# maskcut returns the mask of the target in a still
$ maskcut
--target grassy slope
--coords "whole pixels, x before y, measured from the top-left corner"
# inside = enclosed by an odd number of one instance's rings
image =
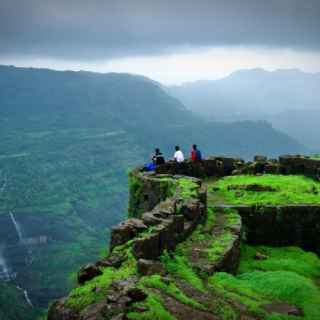
[[[302,249],[294,247],[285,248],[253,247],[243,245],[239,275],[235,277],[225,273],[219,273],[211,277],[209,281],[213,286],[217,286],[225,291],[226,296],[232,296],[236,299],[246,304],[253,310],[259,313],[264,314],[263,310],[261,306],[272,301],[280,301],[295,305],[303,309],[304,313],[303,319],[316,320],[320,318],[320,311],[319,307],[320,299],[320,290],[319,286],[320,272],[320,260],[315,254],[304,252]],[[296,317],[272,314],[263,316],[267,319],[279,319],[284,320],[299,319]],[[254,259],[256,252],[260,252],[265,254],[269,257],[265,260],[258,261]]]

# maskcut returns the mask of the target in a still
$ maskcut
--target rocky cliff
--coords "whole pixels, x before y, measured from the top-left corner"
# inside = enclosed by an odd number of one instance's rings
[[[78,273],[78,286],[67,297],[53,303],[48,314],[48,320],[139,319],[269,319],[275,313],[282,317],[302,317],[306,311],[306,319],[312,319],[302,305],[283,298],[274,297],[248,288],[238,296],[235,289],[222,287],[220,278],[224,273],[237,274],[241,257],[247,245],[296,246],[319,253],[320,200],[312,204],[264,205],[232,205],[216,200],[218,192],[215,182],[225,176],[236,175],[254,175],[259,177],[264,174],[283,175],[303,175],[308,176],[314,192],[318,192],[318,181],[320,160],[297,156],[283,156],[276,160],[270,160],[258,155],[253,162],[245,163],[243,160],[223,157],[213,157],[201,162],[169,163],[157,168],[156,172],[144,172],[139,168],[131,172],[129,177],[130,185],[129,219],[112,228],[110,247],[108,255],[94,264],[84,266]],[[265,186],[258,184],[238,185],[236,189],[245,190],[249,192],[275,192],[275,188]],[[256,260],[267,260],[269,256],[258,251],[253,255]],[[233,184],[229,189],[239,195]]]

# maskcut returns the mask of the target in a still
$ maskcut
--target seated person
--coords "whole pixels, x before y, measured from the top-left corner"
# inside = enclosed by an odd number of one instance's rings
[[[200,161],[202,160],[202,156],[201,151],[196,147],[198,146],[194,144],[192,147],[191,154],[191,160],[194,161]]]
[[[173,156],[174,161],[177,161],[175,162],[180,163],[184,161],[184,156],[179,146],[176,146],[175,149],[174,158]]]
[[[165,163],[165,160],[163,154],[161,153],[159,148],[156,148],[155,151],[155,153],[153,157],[152,158],[153,163],[156,165],[161,165]]]

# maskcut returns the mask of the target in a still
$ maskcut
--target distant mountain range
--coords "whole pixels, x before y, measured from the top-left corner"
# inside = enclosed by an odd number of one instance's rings
[[[320,120],[320,73],[307,73],[294,69],[269,72],[262,69],[254,69],[252,70],[240,70],[223,79],[210,81],[200,81],[169,87],[169,92],[183,103],[189,110],[215,121],[267,120],[276,128],[285,132],[310,148],[320,150],[320,128],[318,124]]]
[[[94,260],[105,250],[107,230],[126,216],[127,202],[127,170],[137,165],[148,162],[154,147],[161,147],[167,159],[172,156],[174,146],[178,143],[187,154],[191,144],[197,143],[205,156],[211,154],[224,154],[251,157],[257,152],[273,156],[283,153],[305,152],[303,146],[265,122],[244,121],[235,123],[209,122],[191,112],[177,99],[167,94],[161,85],[147,78],[125,74],[103,74],[84,72],[60,72],[49,70],[0,66],[0,215],[3,221],[0,225],[0,244],[6,264],[12,273],[17,274],[15,283],[27,290],[33,304],[44,309],[49,300],[65,294],[73,284],[70,274],[78,270],[81,265]],[[16,222],[21,229],[21,237],[28,241],[19,241],[9,218],[9,211],[13,214]],[[43,245],[25,249],[26,245],[44,240]],[[5,230],[13,230],[10,234]]]

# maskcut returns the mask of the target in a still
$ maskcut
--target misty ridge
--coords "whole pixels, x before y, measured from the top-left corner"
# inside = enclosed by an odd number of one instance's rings
[[[160,147],[167,160],[173,156],[173,148],[178,143],[188,158],[191,144],[198,143],[205,157],[214,154],[234,155],[250,158],[257,153],[264,153],[273,158],[280,153],[301,153],[307,151],[303,145],[264,121],[209,122],[187,109],[183,103],[168,93],[163,85],[145,77],[121,73],[100,74],[91,72],[57,71],[42,69],[0,66],[0,248],[0,276],[7,281],[1,288],[0,305],[9,295],[12,303],[20,308],[7,305],[0,312],[0,319],[15,319],[15,313],[22,314],[24,320],[35,319],[34,313],[41,314],[48,306],[49,302],[66,294],[74,285],[71,274],[81,266],[95,260],[106,248],[107,236],[111,228],[125,217],[128,195],[127,171],[150,160],[151,153],[155,147]],[[22,292],[26,292],[34,308],[27,315],[24,311],[29,305]],[[24,290],[16,290],[16,285]]]
[[[260,69],[253,69],[249,70],[238,70],[227,77],[219,80],[199,81],[169,87],[169,92],[183,102],[188,109],[213,121],[230,122],[248,120],[265,120],[272,124],[274,128],[283,131],[311,149],[316,151],[320,149],[320,143],[319,139],[320,131],[319,125],[320,117],[320,73],[307,73],[296,69],[278,70],[271,72]]]

